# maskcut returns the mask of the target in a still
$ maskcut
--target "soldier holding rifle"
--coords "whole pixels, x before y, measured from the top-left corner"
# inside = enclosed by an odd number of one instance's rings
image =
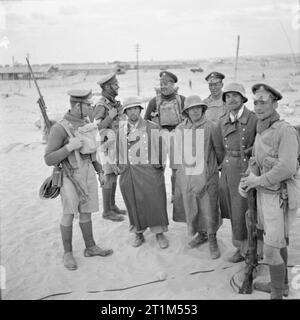
[[[64,172],[63,179],[63,183],[60,192],[63,210],[63,214],[61,218],[60,227],[64,250],[63,261],[65,267],[70,270],[77,270],[77,264],[74,258],[72,250],[72,240],[73,220],[79,213],[79,223],[83,236],[85,244],[84,257],[99,256],[108,256],[114,252],[110,249],[104,249],[97,246],[94,240],[92,226],[91,213],[99,211],[98,204],[98,188],[95,170],[99,176],[99,181],[103,182],[101,179],[103,176],[102,166],[97,162],[95,153],[96,147],[92,148],[90,142],[86,148],[85,142],[88,130],[82,130],[90,128],[92,124],[87,121],[87,117],[89,110],[89,99],[90,91],[84,90],[71,90],[67,92],[70,96],[70,109],[65,115],[62,121],[58,122],[51,127],[44,158],[47,165],[52,166],[56,166],[67,159],[73,170],[73,177],[81,186],[87,195],[87,199],[82,202],[80,198],[74,184]]]
[[[264,257],[269,266],[271,282],[267,283],[255,282],[254,288],[261,291],[269,292],[271,299],[282,299],[283,296],[287,296],[289,292],[287,271],[288,253],[287,249],[289,238],[289,233],[290,227],[293,223],[297,210],[300,206],[299,193],[300,195],[300,182],[298,158],[300,150],[299,141],[296,131],[291,125],[282,120],[276,110],[279,101],[282,97],[281,93],[268,85],[259,83],[252,86],[252,91],[254,95],[254,110],[258,118],[257,127],[257,134],[255,140],[253,151],[254,156],[255,174],[252,170],[248,176],[241,179],[240,187],[244,189],[246,192],[254,188],[257,190],[257,198],[258,228],[264,230]]]

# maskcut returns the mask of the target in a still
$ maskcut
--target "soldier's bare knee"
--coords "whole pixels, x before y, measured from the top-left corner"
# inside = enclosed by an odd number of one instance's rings
[[[88,222],[91,220],[91,213],[80,213],[79,216],[79,222],[83,223]]]
[[[75,215],[69,214],[64,214],[61,219],[61,225],[66,226],[71,226],[73,222],[74,216]]]

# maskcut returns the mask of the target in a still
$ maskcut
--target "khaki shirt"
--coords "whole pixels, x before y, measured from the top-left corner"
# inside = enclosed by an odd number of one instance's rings
[[[225,104],[222,99],[222,94],[220,99],[215,99],[210,95],[203,101],[208,105],[208,109],[206,111],[206,118],[211,121],[216,122],[219,120],[222,115],[226,112],[225,105]]]

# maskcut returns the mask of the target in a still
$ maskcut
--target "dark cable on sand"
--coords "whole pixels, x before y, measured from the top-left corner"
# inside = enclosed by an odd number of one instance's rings
[[[122,288],[108,289],[93,291],[87,291],[87,293],[93,293],[110,292],[123,291],[151,284],[165,281],[168,279],[158,279],[160,280],[156,280],[144,283],[126,287]],[[37,300],[43,300],[51,297],[63,295],[67,295],[72,293],[72,291],[68,291],[70,292],[65,292],[48,295]],[[193,275],[203,273],[208,273],[218,270],[216,269],[211,269],[207,270],[203,270],[191,272],[190,271],[189,275]],[[233,265],[229,266],[227,266],[220,269],[222,270],[227,269],[233,267]]]

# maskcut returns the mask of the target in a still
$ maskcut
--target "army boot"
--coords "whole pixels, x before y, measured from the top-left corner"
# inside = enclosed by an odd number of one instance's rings
[[[102,216],[105,220],[106,219],[113,221],[123,221],[124,219],[124,217],[111,210],[111,197],[112,189],[110,189],[102,188],[103,202],[103,212]]]
[[[168,248],[169,244],[169,242],[167,238],[165,237],[163,233],[158,233],[157,235],[156,233],[156,238],[159,245],[161,249],[164,249]]]
[[[210,254],[212,259],[216,259],[220,257],[220,251],[217,242],[216,234],[214,233],[208,235],[209,246]]]
[[[93,236],[92,225],[92,220],[84,222],[79,222],[80,227],[81,229],[85,244],[86,248],[84,251],[84,255],[85,257],[98,256],[107,256],[112,254],[113,253],[113,249],[105,249],[98,247],[95,243]]]
[[[143,233],[135,233],[135,237],[132,243],[133,248],[134,247],[138,247],[142,245],[145,241],[145,239]]]
[[[203,232],[198,232],[196,236],[196,237],[193,238],[188,244],[189,247],[191,248],[195,248],[208,241],[208,238],[207,233],[202,231]]]

